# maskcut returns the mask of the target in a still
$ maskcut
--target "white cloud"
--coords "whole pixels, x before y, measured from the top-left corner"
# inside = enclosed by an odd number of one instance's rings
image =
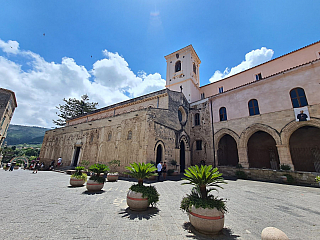
[[[16,109],[11,123],[16,124],[49,127],[53,126],[52,119],[57,119],[55,106],[63,103],[62,99],[67,98],[74,97],[79,99],[81,95],[86,94],[90,97],[90,101],[98,102],[100,107],[104,107],[111,104],[164,88],[165,82],[159,73],[150,74],[148,75],[143,71],[136,74],[130,69],[128,64],[123,57],[116,53],[111,53],[106,50],[102,51],[106,58],[99,60],[93,64],[93,69],[87,70],[84,66],[78,65],[74,59],[66,57],[62,58],[62,63],[48,62],[39,55],[33,52],[20,50],[16,46],[16,52],[23,60],[24,64],[28,66],[29,70],[23,71],[22,66],[9,59],[9,55],[6,57],[0,55],[0,86],[11,90],[15,92],[18,104],[18,108]],[[3,50],[8,45],[1,45]],[[0,40],[0,44],[5,42]]]
[[[16,41],[9,40],[7,43],[3,41],[0,38],[0,48],[1,48],[3,52],[14,54],[17,54],[19,51],[19,43]]]
[[[274,52],[272,49],[268,49],[265,47],[263,47],[260,49],[253,50],[245,55],[245,60],[240,63],[240,64],[236,66],[231,68],[231,71],[228,67],[222,72],[218,71],[220,70],[215,71],[214,75],[209,79],[210,82],[214,82],[219,80],[233,75],[263,63],[268,61],[272,59]]]

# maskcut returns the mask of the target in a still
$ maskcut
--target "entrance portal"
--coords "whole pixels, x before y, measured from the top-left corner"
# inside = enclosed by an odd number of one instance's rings
[[[238,162],[239,162],[237,146],[236,141],[230,135],[226,134],[220,140],[218,146],[218,166],[237,166]]]
[[[296,130],[291,136],[289,140],[290,150],[293,165],[296,171],[320,172],[320,129],[316,127],[309,126],[305,126]]]
[[[76,147],[74,156],[74,160],[73,161],[72,166],[76,167],[78,163],[80,151],[81,147]]]
[[[156,163],[157,164],[162,161],[162,147],[160,143],[157,148]]]
[[[262,131],[258,131],[251,136],[247,143],[248,151],[249,164],[250,168],[263,168],[272,169],[276,170],[279,169],[279,159],[278,152],[276,147],[276,143],[272,136],[267,133]]]
[[[184,141],[181,141],[180,146],[180,173],[184,173],[185,169],[185,146]]]

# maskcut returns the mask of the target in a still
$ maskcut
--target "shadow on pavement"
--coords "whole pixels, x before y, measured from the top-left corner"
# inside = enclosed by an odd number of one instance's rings
[[[85,191],[81,194],[92,195],[101,194],[105,192],[104,190],[102,190],[94,192]]]
[[[190,222],[185,222],[183,226],[183,228],[189,232],[191,234],[186,236],[189,238],[198,239],[205,239],[224,240],[234,240],[239,239],[240,236],[236,235],[233,235],[231,229],[227,228],[223,228],[220,234],[216,235],[206,235],[199,232],[192,226]]]
[[[128,218],[131,220],[138,219],[140,220],[145,219],[149,220],[151,218],[155,216],[159,213],[159,209],[154,207],[150,207],[145,211],[137,212],[139,211],[132,211],[129,207],[125,209],[121,209],[124,210],[118,213],[123,216],[121,217],[124,218]]]

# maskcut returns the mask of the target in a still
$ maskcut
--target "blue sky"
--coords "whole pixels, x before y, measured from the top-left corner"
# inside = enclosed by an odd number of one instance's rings
[[[12,123],[50,127],[56,111],[54,107],[61,103],[64,97],[78,97],[87,92],[93,101],[98,101],[100,107],[163,88],[166,74],[166,64],[164,56],[188,45],[192,44],[202,62],[200,67],[201,86],[215,80],[214,74],[221,78],[234,69],[244,69],[287,53],[319,40],[320,1],[261,1],[257,0],[245,1],[201,1],[149,0],[86,1],[78,0],[58,1],[30,1],[1,0],[0,5],[0,86],[16,92],[18,104]]]

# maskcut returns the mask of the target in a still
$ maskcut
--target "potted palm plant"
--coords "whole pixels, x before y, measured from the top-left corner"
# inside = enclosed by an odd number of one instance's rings
[[[159,194],[154,186],[143,186],[143,179],[145,179],[155,175],[156,168],[153,164],[149,163],[145,164],[146,163],[131,163],[130,166],[126,166],[127,171],[125,173],[137,179],[138,183],[131,186],[127,194],[127,204],[131,210],[140,211],[146,210],[149,205],[154,206],[159,200]]]
[[[75,167],[76,172],[75,173],[71,175],[70,180],[70,185],[74,187],[76,187],[83,186],[84,184],[87,180],[87,174],[83,173],[83,171],[85,168],[81,166],[77,167]]]
[[[94,164],[89,167],[89,171],[93,172],[95,174],[92,174],[92,175],[87,182],[86,187],[88,191],[99,191],[103,188],[105,180],[105,177],[101,175],[101,174],[106,172],[110,170],[109,167],[104,164]]]
[[[216,197],[209,193],[213,190],[217,190],[217,187],[223,188],[218,184],[226,183],[222,177],[222,173],[219,173],[218,169],[211,166],[213,165],[205,166],[202,165],[201,167],[197,166],[192,166],[187,169],[184,174],[185,178],[181,179],[188,181],[181,184],[190,184],[194,186],[190,194],[183,198],[181,205],[181,209],[188,213],[190,222],[194,227],[197,231],[207,234],[215,234],[219,233],[222,229],[224,225],[224,213],[227,211],[225,203],[223,199]]]
[[[114,182],[118,180],[119,175],[117,171],[116,171],[118,166],[119,168],[120,164],[120,160],[113,160],[109,162],[110,166],[111,166],[110,169],[111,169],[109,173],[108,171],[107,178],[107,180],[111,182]]]

